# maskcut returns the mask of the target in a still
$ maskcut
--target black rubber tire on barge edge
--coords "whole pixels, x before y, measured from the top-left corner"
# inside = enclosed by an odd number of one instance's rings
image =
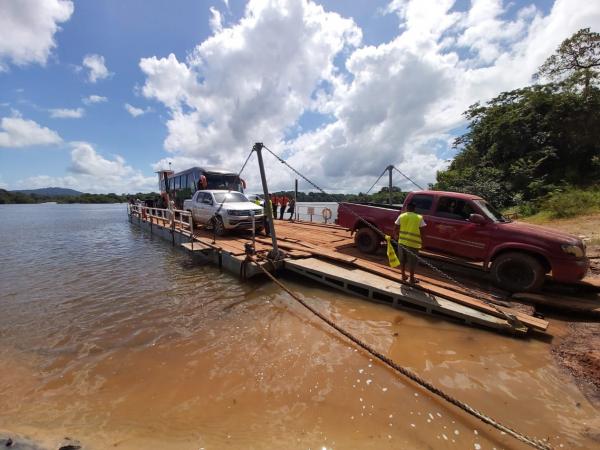
[[[376,252],[380,246],[381,240],[375,231],[367,227],[362,228],[358,229],[355,235],[355,243],[358,249],[363,253],[371,254]]]
[[[493,261],[491,268],[491,274],[495,283],[499,286],[512,292],[520,292],[535,291],[539,289],[544,282],[545,271],[540,262],[534,257],[525,253],[515,252],[509,252],[501,255]]]

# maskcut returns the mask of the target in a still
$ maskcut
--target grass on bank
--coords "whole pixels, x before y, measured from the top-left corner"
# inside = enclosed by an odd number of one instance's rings
[[[553,220],[570,218],[585,215],[600,213],[600,186],[596,186],[588,189],[570,188],[563,191],[557,191],[535,202],[525,202],[506,211],[506,213],[517,213],[519,217],[527,218],[527,221],[533,223],[541,223]]]

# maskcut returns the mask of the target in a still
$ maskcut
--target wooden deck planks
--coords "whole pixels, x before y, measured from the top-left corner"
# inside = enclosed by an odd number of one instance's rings
[[[399,272],[387,266],[387,262],[384,257],[361,255],[355,247],[349,231],[337,226],[299,222],[276,221],[275,225],[278,238],[278,245],[289,254],[290,258],[297,261],[304,259],[318,258],[344,264],[346,268],[340,266],[340,270],[345,270],[349,265],[364,272],[364,274],[375,275],[394,282],[399,286],[404,286]],[[421,274],[416,276],[422,281],[415,289],[498,318],[504,317],[496,308],[503,310],[512,315],[528,327],[543,331],[547,330],[548,322],[512,309],[492,306],[479,299],[469,295],[467,291],[444,280]],[[214,243],[212,231],[199,229],[193,234],[196,242],[208,248],[226,252],[237,257],[245,255],[245,244],[251,241],[250,234],[230,234],[223,236],[216,236]],[[256,251],[265,252],[271,250],[271,239],[263,235],[256,235]],[[483,294],[484,300],[494,300]],[[168,226],[167,222],[161,220],[163,226]],[[353,272],[354,276],[359,272]]]

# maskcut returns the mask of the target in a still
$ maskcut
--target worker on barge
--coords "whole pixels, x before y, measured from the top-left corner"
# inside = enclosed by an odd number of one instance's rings
[[[398,234],[398,251],[401,263],[402,280],[407,282],[407,277],[405,272],[407,264],[410,274],[410,283],[414,284],[418,283],[414,276],[419,250],[422,246],[421,241],[421,230],[426,224],[421,215],[415,212],[415,204],[411,202],[407,207],[406,212],[399,215],[395,222],[395,226],[399,227]]]
[[[288,203],[288,199],[286,195],[283,195],[279,197],[280,211],[280,215],[279,219],[282,220],[284,219],[284,214],[286,210]]]

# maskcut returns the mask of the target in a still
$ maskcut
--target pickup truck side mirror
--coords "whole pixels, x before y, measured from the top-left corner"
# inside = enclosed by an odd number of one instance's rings
[[[486,224],[486,221],[484,217],[480,214],[470,214],[469,218],[468,220],[473,223],[480,225],[482,225]]]

